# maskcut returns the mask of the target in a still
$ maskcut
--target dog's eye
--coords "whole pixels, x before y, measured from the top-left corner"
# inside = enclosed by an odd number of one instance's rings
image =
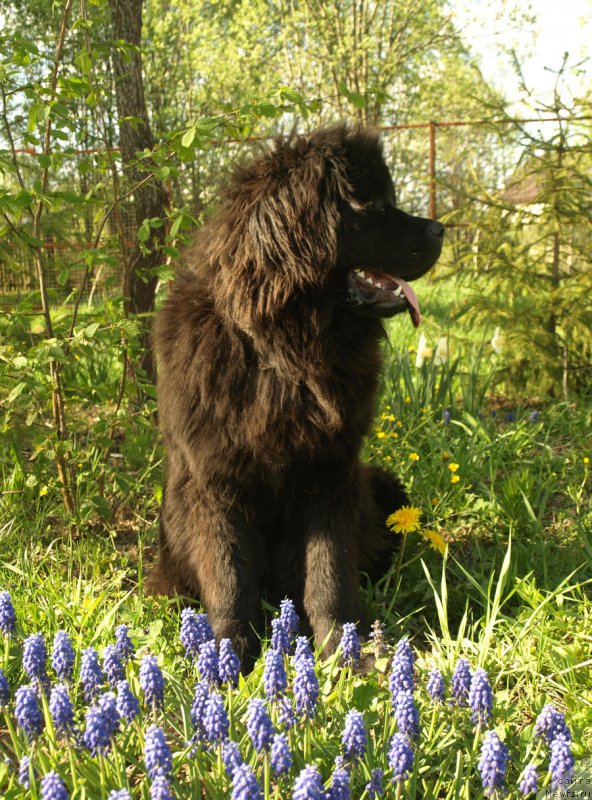
[[[368,211],[377,213],[384,214],[386,210],[386,204],[381,199],[377,199],[369,202],[365,204],[365,209]]]

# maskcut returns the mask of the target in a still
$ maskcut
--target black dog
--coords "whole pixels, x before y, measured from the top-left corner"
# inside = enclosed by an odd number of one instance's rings
[[[201,231],[189,269],[180,273],[156,325],[159,407],[167,457],[166,490],[161,513],[160,558],[147,587],[155,593],[184,593],[203,601],[217,637],[230,637],[242,659],[256,654],[261,595],[293,598],[328,653],[339,643],[341,622],[359,620],[358,571],[376,576],[388,569],[394,538],[385,527],[386,516],[408,501],[399,478],[360,464],[359,451],[372,422],[382,360],[383,318],[408,311],[415,326],[421,321],[417,298],[408,283],[427,272],[440,255],[444,230],[441,223],[408,215],[396,207],[393,185],[377,136],[370,131],[340,126],[287,140],[239,170],[224,194],[222,208]]]

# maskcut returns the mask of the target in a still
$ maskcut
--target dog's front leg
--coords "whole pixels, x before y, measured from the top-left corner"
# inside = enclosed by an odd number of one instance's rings
[[[357,543],[359,535],[359,511],[357,506],[358,488],[345,482],[339,487],[333,479],[328,486],[317,488],[314,493],[307,495],[304,508],[304,608],[314,634],[316,644],[323,647],[325,657],[334,652],[340,642],[342,623],[355,622],[360,619],[361,611],[358,587],[358,560]]]

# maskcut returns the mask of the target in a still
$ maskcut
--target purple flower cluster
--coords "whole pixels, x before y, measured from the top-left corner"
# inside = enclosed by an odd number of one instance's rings
[[[356,761],[365,755],[367,744],[367,736],[362,713],[356,710],[351,710],[346,714],[345,724],[342,736],[342,745],[344,754],[346,758],[352,761]]]
[[[249,704],[248,715],[246,727],[254,747],[256,751],[269,750],[274,732],[272,721],[265,707],[264,701],[255,697]]]
[[[10,637],[15,633],[16,627],[16,616],[10,593],[6,591],[0,591],[0,630],[5,636]]]
[[[70,637],[66,631],[58,630],[54,636],[52,652],[52,666],[59,680],[64,683],[68,683],[72,680],[75,661],[75,651]]]
[[[193,608],[185,608],[181,613],[180,639],[185,651],[186,658],[194,659],[198,656],[202,645],[214,639],[214,634],[209,622],[206,614],[198,614]]]
[[[296,642],[296,651],[293,659],[294,663],[295,675],[293,685],[296,715],[301,718],[313,719],[316,711],[319,693],[319,685],[315,670],[315,661],[306,637],[297,637]]]
[[[92,646],[83,651],[81,659],[80,676],[86,701],[90,703],[95,701],[104,683],[105,677],[102,671],[97,651]]]
[[[392,706],[399,732],[403,733],[412,738],[417,736],[419,732],[419,713],[414,700],[414,657],[408,639],[403,637],[398,644],[393,658],[389,680],[389,687],[391,691]]]
[[[344,623],[342,630],[341,646],[342,652],[342,661],[344,665],[355,667],[359,663],[361,656],[361,643],[354,623]]]
[[[359,795],[363,788],[352,783],[365,774],[365,796],[372,800],[385,794],[384,782],[389,779],[399,794],[414,771],[414,749],[419,730],[419,715],[415,700],[414,656],[408,638],[401,639],[396,648],[389,675],[392,709],[397,727],[388,744],[386,772],[372,768],[377,742],[372,740],[368,754],[368,737],[363,714],[354,708],[346,713],[341,736],[342,754],[336,758],[332,774],[321,774],[318,766],[309,763],[293,778],[294,761],[287,730],[315,716],[319,700],[319,686],[314,655],[307,637],[294,638],[299,624],[292,603],[284,601],[281,614],[274,622],[274,640],[265,657],[260,690],[265,697],[251,699],[243,722],[250,740],[232,741],[228,709],[243,698],[230,688],[237,685],[240,666],[230,640],[222,640],[218,651],[213,638],[202,638],[212,631],[205,615],[183,612],[181,639],[186,652],[200,673],[190,710],[194,733],[188,746],[201,749],[200,758],[215,759],[217,753],[232,785],[230,795],[233,800],[261,800],[263,794],[255,773],[248,764],[266,764],[266,787],[271,773],[278,795],[293,800],[351,800],[353,788]],[[77,718],[72,700],[78,688],[74,678],[75,652],[67,632],[58,630],[53,642],[52,667],[59,680],[51,687],[46,669],[47,655],[42,635],[34,633],[23,641],[23,668],[32,685],[18,687],[14,695],[14,715],[21,740],[24,734],[32,744],[42,733],[46,722],[42,708],[51,716],[50,732],[68,740],[68,747],[83,747],[93,756],[109,754],[120,728],[143,714],[139,702],[126,678],[126,664],[135,653],[125,626],[118,627],[117,643],[105,646],[102,665],[94,648],[87,648],[81,656],[80,688],[90,706]],[[534,733],[548,752],[551,784],[556,789],[574,767],[570,732],[563,714],[548,703],[537,718]],[[472,674],[467,660],[460,657],[455,666],[450,692],[455,705],[470,708],[472,722],[481,729],[492,723],[493,695],[487,672],[479,667]],[[154,723],[146,730],[143,754],[149,785],[141,790],[153,800],[173,800],[173,755],[162,727]],[[508,748],[494,731],[477,731],[477,741],[482,740],[477,767],[485,796],[495,797],[504,794],[509,758]],[[155,655],[145,654],[139,665],[127,669],[132,687],[136,668],[145,704],[152,715],[163,716],[165,681]],[[58,773],[48,772],[31,791],[43,800],[68,800],[68,791]],[[341,644],[344,664],[354,666],[360,656],[360,645],[355,626],[345,624]],[[525,765],[517,789],[524,798],[539,791],[539,763]],[[442,671],[431,669],[426,689],[433,702],[442,702],[446,690]],[[27,756],[20,759],[17,780],[24,789],[39,778]],[[5,674],[0,668],[0,707],[11,705],[11,690]],[[130,800],[127,788],[110,791],[109,800]],[[0,620],[7,601],[0,592]],[[238,742],[252,751],[244,759]],[[218,689],[221,683],[229,687],[225,696]],[[39,687],[48,688],[47,695],[39,693]],[[294,657],[287,658],[295,645]],[[31,757],[39,752],[37,743]],[[113,691],[105,691],[107,681]],[[542,746],[538,743],[535,760]]]
[[[139,682],[144,695],[144,699],[147,706],[157,709],[162,709],[164,705],[164,691],[165,683],[163,674],[158,664],[156,656],[151,654],[144,655],[140,664],[139,675]]]
[[[287,688],[287,676],[284,664],[284,657],[281,650],[270,648],[265,655],[265,663],[263,675],[263,680],[266,696],[270,701],[277,700],[284,694]]]
[[[468,705],[469,696],[472,678],[469,661],[465,658],[459,658],[456,663],[453,673],[451,691],[454,702],[459,706],[464,707]]]

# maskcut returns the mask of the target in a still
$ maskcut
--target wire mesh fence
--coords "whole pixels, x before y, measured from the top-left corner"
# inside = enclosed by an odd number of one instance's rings
[[[446,121],[383,126],[382,131],[386,157],[394,178],[399,204],[411,213],[446,219],[449,230],[448,243],[450,249],[470,246],[474,235],[471,206],[508,187],[507,202],[519,205],[530,201],[523,182],[511,183],[524,150],[523,143],[528,125],[549,126],[558,124],[558,118]],[[65,302],[80,295],[90,304],[121,293],[123,284],[122,248],[131,251],[136,245],[138,228],[143,221],[136,219],[133,193],[114,207],[110,184],[113,168],[118,169],[118,151],[85,149],[61,154],[60,166],[52,174],[57,205],[44,217],[43,246],[47,287],[57,300]],[[182,165],[166,186],[172,208],[184,208],[199,221],[215,200],[219,185],[231,173],[233,165],[261,150],[268,142],[260,137],[241,140],[219,141],[198,152],[193,162]],[[4,303],[18,302],[38,286],[34,256],[29,245],[16,237],[0,239],[0,295]],[[23,174],[35,169],[37,153],[29,149],[15,153]],[[60,192],[65,200],[73,191],[80,200],[74,205],[59,202]],[[111,206],[110,211],[103,220],[97,235],[98,219]],[[98,261],[91,256],[99,247],[103,257]],[[580,123],[591,119],[579,117]]]

